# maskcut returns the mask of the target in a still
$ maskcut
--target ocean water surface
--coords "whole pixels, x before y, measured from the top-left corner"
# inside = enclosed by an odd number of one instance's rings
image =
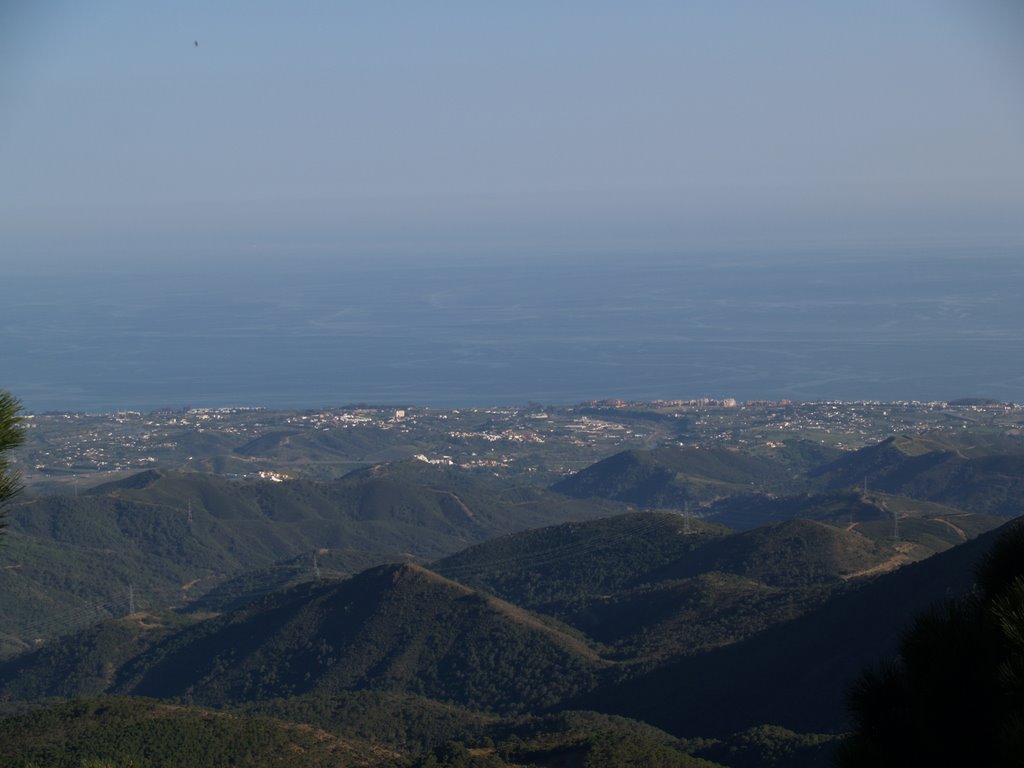
[[[313,407],[360,402],[444,406],[574,402],[609,397],[644,399],[706,396],[752,398],[925,400],[977,395],[1024,402],[1024,251],[1012,249],[917,249],[830,252],[699,254],[651,257],[483,260],[280,259],[248,264],[240,259],[133,261],[116,268],[80,261],[73,267],[16,269],[8,300],[0,309],[0,387],[16,393],[30,411],[149,409],[163,407],[243,405]]]

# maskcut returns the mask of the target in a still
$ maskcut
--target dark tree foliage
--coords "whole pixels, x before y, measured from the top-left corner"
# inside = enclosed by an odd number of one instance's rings
[[[19,473],[11,468],[9,462],[5,457],[6,453],[20,445],[24,440],[24,433],[19,425],[22,419],[20,415],[21,403],[7,391],[0,390],[0,504],[14,496],[21,490]]]
[[[392,753],[355,740],[338,739],[312,728],[259,717],[244,717],[142,699],[103,698],[77,701],[32,710],[20,715],[0,719],[0,768],[241,768],[268,768],[273,765],[294,768],[346,768],[390,765]]]
[[[927,765],[1018,766],[1024,753],[1024,523],[1017,523],[1005,531],[978,568],[976,592],[958,601],[951,601],[918,617],[902,640],[898,660],[865,672],[847,695],[855,733],[841,747],[837,761],[841,768]]]
[[[464,744],[457,742],[446,742],[421,756],[414,761],[411,768],[501,768],[507,764],[496,756],[489,754],[473,754]]]

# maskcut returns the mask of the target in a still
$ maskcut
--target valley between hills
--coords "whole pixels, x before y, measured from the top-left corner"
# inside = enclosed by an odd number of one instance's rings
[[[826,766],[862,742],[848,696],[868,668],[900,655],[913,619],[942,604],[967,605],[990,587],[977,568],[1015,533],[1013,520],[1024,513],[1024,408],[994,402],[810,404],[701,401],[439,411],[367,406],[310,412],[193,409],[152,414],[41,414],[26,420],[28,440],[15,456],[29,487],[6,506],[0,565],[0,766],[510,766]]]

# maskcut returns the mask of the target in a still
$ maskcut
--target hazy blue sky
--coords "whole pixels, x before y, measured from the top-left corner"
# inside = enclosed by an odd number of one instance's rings
[[[397,2],[55,2],[6,2],[0,12],[0,229],[0,254],[169,253],[521,252],[683,248],[700,243],[847,238],[960,238],[1024,236],[1024,24],[1012,0],[725,1]]]

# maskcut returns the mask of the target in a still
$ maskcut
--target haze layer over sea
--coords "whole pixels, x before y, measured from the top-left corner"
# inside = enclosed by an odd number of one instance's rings
[[[359,402],[458,407],[536,402],[567,403],[606,397],[641,399],[709,396],[751,398],[923,400],[978,396],[1024,401],[1024,251],[990,246],[978,249],[880,248],[836,251],[697,253],[675,256],[484,260],[460,259],[266,259],[250,265],[241,259],[123,261],[118,265],[17,266],[0,313],[0,386],[18,395],[29,411],[64,410],[103,411],[192,406],[315,407]]]

